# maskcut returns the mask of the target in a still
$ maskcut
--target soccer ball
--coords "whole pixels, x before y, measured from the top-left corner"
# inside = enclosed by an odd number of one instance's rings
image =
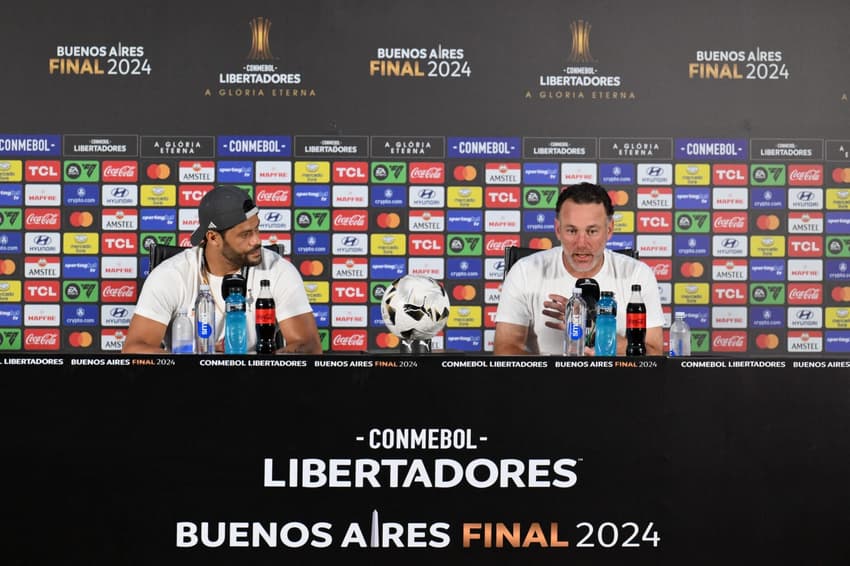
[[[381,303],[381,312],[384,323],[392,334],[404,340],[428,340],[437,334],[446,324],[450,311],[450,302],[446,292],[442,285],[432,278],[426,276],[406,275],[395,280],[386,288]]]

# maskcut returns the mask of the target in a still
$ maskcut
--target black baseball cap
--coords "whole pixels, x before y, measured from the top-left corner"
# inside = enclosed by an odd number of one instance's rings
[[[199,226],[193,233],[190,239],[192,245],[199,245],[204,239],[205,235],[208,230],[222,231],[232,227],[258,214],[259,211],[254,202],[246,191],[234,185],[218,185],[204,195],[199,206]]]

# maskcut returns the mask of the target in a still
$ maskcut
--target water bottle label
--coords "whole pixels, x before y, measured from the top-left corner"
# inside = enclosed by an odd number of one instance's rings
[[[204,339],[209,338],[212,334],[212,329],[211,325],[207,322],[198,320],[197,325],[197,331],[198,337]]]
[[[584,330],[584,326],[570,322],[568,325],[568,335],[571,340],[581,340],[583,335]]]

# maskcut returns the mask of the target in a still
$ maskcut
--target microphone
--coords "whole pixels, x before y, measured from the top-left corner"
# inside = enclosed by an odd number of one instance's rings
[[[598,282],[592,278],[581,278],[576,281],[575,286],[581,289],[583,298],[587,305],[586,330],[585,336],[586,336],[585,344],[589,347],[594,347],[595,343],[596,319],[597,310],[596,305],[600,296],[600,288]]]

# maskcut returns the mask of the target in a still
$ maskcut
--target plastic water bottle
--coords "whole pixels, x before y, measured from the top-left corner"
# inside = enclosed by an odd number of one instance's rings
[[[631,287],[631,296],[627,304],[626,331],[627,346],[626,351],[626,356],[641,356],[646,355],[645,337],[646,333],[646,307],[642,297],[640,284],[633,284]]]
[[[256,347],[257,354],[274,354],[276,350],[276,344],[277,320],[275,306],[275,301],[271,293],[269,279],[263,279],[260,283],[260,291],[255,304],[255,325],[257,338]]]
[[[674,321],[671,325],[669,333],[669,357],[684,356],[691,356],[691,331],[689,326],[685,320],[685,312],[676,312]]]
[[[171,332],[171,352],[174,354],[192,354],[194,351],[194,334],[192,321],[188,316],[186,307],[182,307],[178,309],[177,314],[172,323]]]
[[[215,322],[215,304],[208,284],[201,283],[195,305],[196,335],[196,352],[199,354],[215,354],[216,329]]]
[[[247,354],[247,318],[245,298],[239,290],[232,288],[230,293],[227,297],[225,304],[225,353],[230,354]]]
[[[600,299],[597,303],[596,330],[596,336],[594,350],[595,356],[616,356],[617,338],[617,324],[616,320],[617,310],[617,304],[612,291],[602,291]]]
[[[580,288],[574,288],[571,296],[567,303],[565,313],[565,322],[564,355],[569,356],[584,356],[585,340],[584,336],[586,329],[587,306],[582,296],[582,292]]]

